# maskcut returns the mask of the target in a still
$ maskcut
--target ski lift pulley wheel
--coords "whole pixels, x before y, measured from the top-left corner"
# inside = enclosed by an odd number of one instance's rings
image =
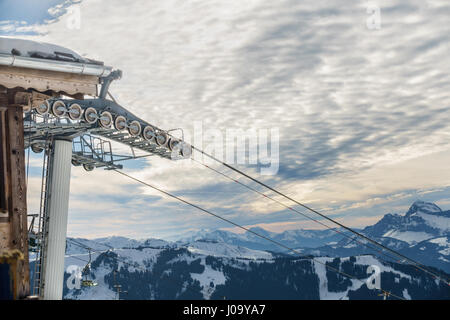
[[[110,128],[113,122],[113,118],[110,112],[107,111],[103,111],[100,116],[99,122],[102,127],[105,128]]]
[[[183,143],[182,147],[181,148],[181,155],[185,158],[189,158],[192,154],[192,146],[187,144],[188,143]]]
[[[125,117],[121,116],[117,116],[114,122],[114,126],[116,130],[120,131],[125,129],[127,125],[127,121]]]
[[[135,120],[130,123],[128,130],[131,136],[138,136],[141,132],[141,124],[137,121]]]
[[[91,124],[95,123],[98,117],[97,110],[94,108],[90,107],[86,109],[84,113],[84,118],[87,123]]]
[[[150,126],[146,126],[143,131],[142,134],[143,138],[148,141],[154,141],[155,139],[155,132],[154,128]]]
[[[35,107],[36,112],[41,115],[44,115],[48,113],[50,109],[50,105],[48,101],[46,100],[41,104]]]
[[[165,132],[161,131],[157,133],[156,140],[157,145],[161,146],[165,146],[167,144],[168,140],[168,136]]]
[[[71,162],[73,166],[79,166],[82,164],[80,162],[74,159],[72,159]]]
[[[88,164],[83,164],[83,168],[87,171],[89,172],[94,170],[96,168],[92,165]]]
[[[35,153],[41,153],[44,149],[43,147],[38,144],[32,144],[31,146],[31,150]]]
[[[71,105],[70,105],[68,113],[70,119],[73,120],[80,120],[82,116],[83,110],[79,104],[73,104]]]
[[[168,147],[170,151],[172,151],[176,148],[179,148],[180,141],[176,139],[172,138],[171,138],[168,143]]]
[[[67,114],[67,109],[65,104],[63,101],[57,100],[59,101],[55,101],[52,105],[52,109],[51,107],[52,113],[53,115],[60,118],[65,117]]]

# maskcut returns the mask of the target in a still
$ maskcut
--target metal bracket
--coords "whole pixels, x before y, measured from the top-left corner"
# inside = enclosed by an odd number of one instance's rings
[[[116,70],[112,72],[107,76],[101,78],[102,82],[101,90],[99,96],[100,99],[105,99],[109,89],[109,87],[112,82],[113,81],[121,78],[122,76],[122,71],[120,70]]]

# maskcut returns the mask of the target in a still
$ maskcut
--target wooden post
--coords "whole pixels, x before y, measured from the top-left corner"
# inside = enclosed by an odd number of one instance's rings
[[[0,213],[0,261],[1,266],[0,287],[7,288],[1,291],[0,295],[5,294],[9,296],[1,296],[2,299],[23,299],[30,295],[29,275],[28,246],[26,191],[25,156],[24,145],[23,106],[8,103],[14,103],[6,93],[0,93]]]

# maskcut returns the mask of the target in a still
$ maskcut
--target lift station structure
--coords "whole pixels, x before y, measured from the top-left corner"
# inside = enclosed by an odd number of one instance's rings
[[[122,72],[97,61],[85,58],[73,51],[59,46],[14,38],[0,37],[0,105],[1,117],[0,136],[2,143],[2,188],[0,192],[0,202],[4,204],[0,213],[0,263],[9,264],[10,286],[13,298],[23,298],[31,295],[40,299],[62,300],[64,273],[64,265],[69,201],[71,166],[83,166],[88,172],[98,167],[108,170],[121,169],[120,161],[136,158],[135,149],[172,160],[191,158],[192,147],[183,141],[183,136],[178,138],[134,115],[116,102],[108,90],[111,82],[121,78]],[[27,227],[26,194],[19,201],[22,205],[22,210],[16,210],[19,206],[13,203],[15,195],[11,185],[20,180],[26,192],[25,173],[25,151],[28,147],[35,153],[44,153],[39,214],[31,215],[33,223]],[[27,289],[28,269],[28,237],[36,245],[34,265],[30,271],[33,275]],[[131,155],[119,155],[113,151],[111,142],[118,142],[131,147]],[[15,177],[17,168],[10,165],[15,162],[21,168],[19,177]],[[11,147],[13,138],[18,142]],[[16,121],[15,127],[10,123]]]

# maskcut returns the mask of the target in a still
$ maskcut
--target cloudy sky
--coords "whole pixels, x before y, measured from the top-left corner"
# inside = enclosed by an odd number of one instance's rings
[[[239,167],[295,198],[351,226],[360,227],[374,223],[387,212],[404,213],[415,199],[433,201],[444,209],[450,209],[450,83],[449,26],[450,4],[440,0],[382,1],[287,1],[231,1],[68,0],[0,0],[0,35],[14,36],[58,44],[123,71],[124,77],[112,85],[111,91],[119,103],[148,121],[165,129],[183,127],[187,137],[193,137],[195,125],[203,128],[203,148],[210,146],[217,132],[225,134],[227,129],[277,129],[279,133],[279,170],[275,176],[261,176],[259,166],[243,165]],[[153,237],[172,238],[183,233],[203,228],[229,228],[225,224],[113,173],[99,170],[89,173],[73,166],[68,232],[70,236],[95,237],[118,235],[140,238]],[[127,172],[210,209],[246,226],[261,226],[272,231],[317,227],[273,203],[190,161],[182,163],[151,157],[144,160],[124,163]],[[32,156],[29,189],[29,211],[37,210],[40,156]],[[228,174],[226,168],[215,167]]]

